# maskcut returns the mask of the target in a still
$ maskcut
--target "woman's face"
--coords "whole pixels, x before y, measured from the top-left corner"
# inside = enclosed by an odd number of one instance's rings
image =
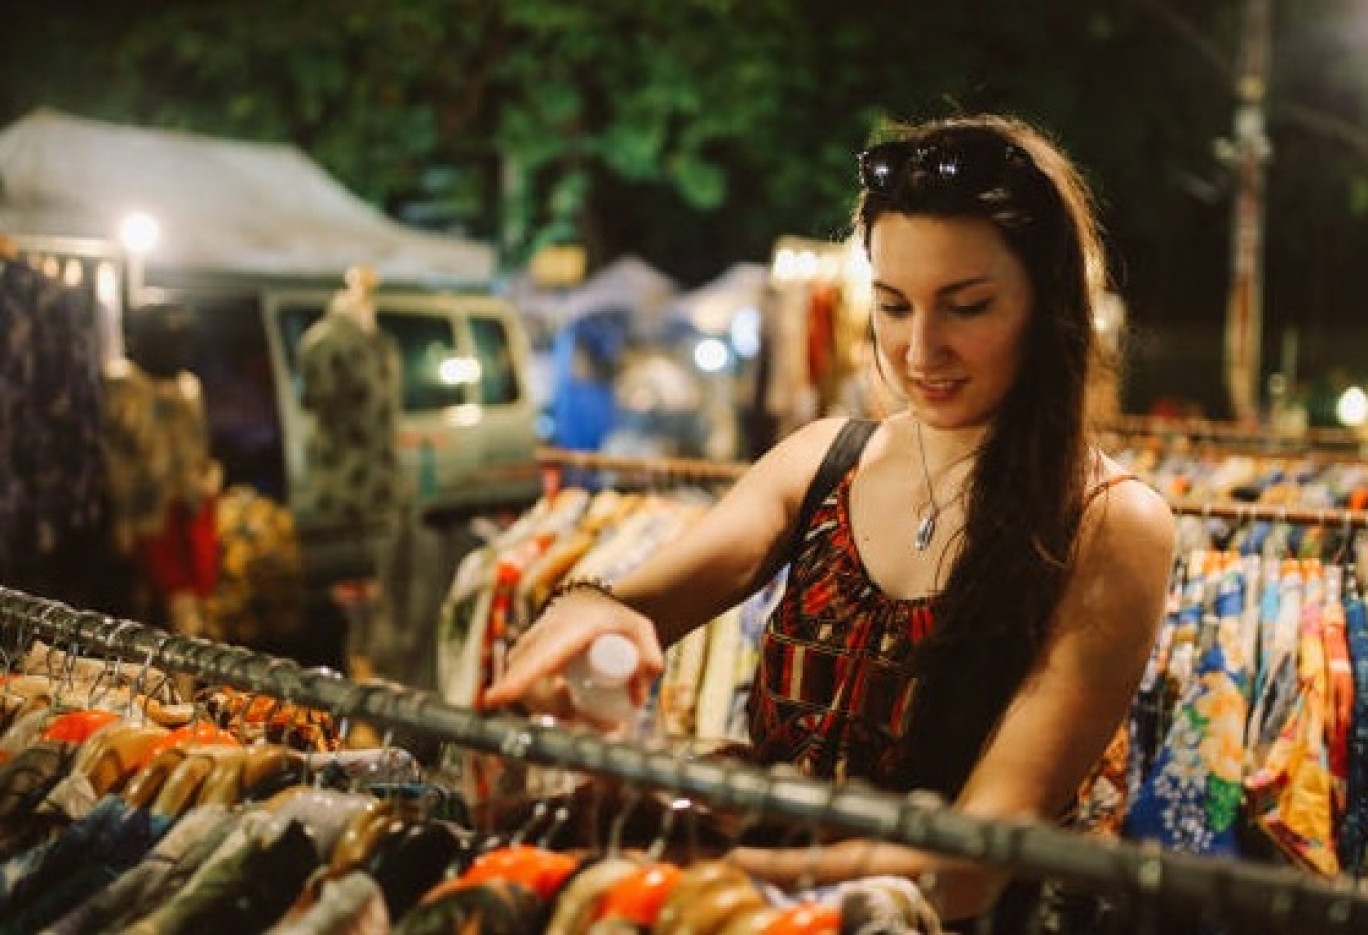
[[[878,219],[871,230],[870,247],[873,287],[873,324],[885,374],[907,398],[910,410],[931,427],[947,429],[983,426],[992,421],[1018,376],[1034,295],[1028,273],[990,222],[975,218],[940,218],[889,213]]]

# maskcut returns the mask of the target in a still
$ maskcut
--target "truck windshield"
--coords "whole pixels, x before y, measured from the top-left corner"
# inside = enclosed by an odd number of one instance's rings
[[[396,340],[402,360],[402,385],[403,407],[406,412],[431,411],[472,401],[472,386],[480,382],[480,369],[457,349],[450,319],[446,317],[381,309],[377,317],[378,325]],[[324,314],[324,308],[314,305],[291,305],[281,308],[279,319],[288,365],[292,374],[298,374],[298,350],[301,339],[310,326]],[[295,392],[300,392],[296,379]]]

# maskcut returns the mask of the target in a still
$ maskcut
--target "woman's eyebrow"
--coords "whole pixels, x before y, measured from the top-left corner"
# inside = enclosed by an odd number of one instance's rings
[[[991,283],[994,279],[988,275],[981,275],[958,280],[944,285],[936,290],[938,297],[954,293],[973,286]],[[901,290],[885,282],[877,280],[871,282],[872,288],[901,296],[903,294]]]

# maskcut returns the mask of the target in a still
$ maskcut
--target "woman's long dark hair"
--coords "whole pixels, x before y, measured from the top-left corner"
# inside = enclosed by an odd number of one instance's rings
[[[925,677],[944,667],[934,663],[948,652],[979,670],[996,667],[992,681],[1004,697],[981,701],[1001,705],[1014,693],[1048,634],[1049,621],[1063,591],[1083,511],[1089,468],[1085,407],[1090,371],[1096,350],[1092,317],[1093,302],[1105,279],[1103,252],[1089,191],[1065,155],[1033,128],[1007,117],[956,117],[901,131],[897,138],[949,159],[963,151],[980,160],[1000,156],[1005,163],[999,172],[944,173],[942,162],[907,164],[879,190],[862,192],[855,222],[867,253],[873,225],[885,214],[980,218],[993,224],[1031,277],[1034,303],[1019,375],[992,424],[967,485],[961,551],[936,604],[937,628],[919,656]]]

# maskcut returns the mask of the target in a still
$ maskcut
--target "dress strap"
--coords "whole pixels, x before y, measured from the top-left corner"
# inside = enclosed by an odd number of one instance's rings
[[[1085,505],[1090,503],[1100,494],[1123,482],[1134,480],[1143,481],[1139,476],[1133,473],[1123,473],[1105,479],[1088,490],[1085,496]]]

